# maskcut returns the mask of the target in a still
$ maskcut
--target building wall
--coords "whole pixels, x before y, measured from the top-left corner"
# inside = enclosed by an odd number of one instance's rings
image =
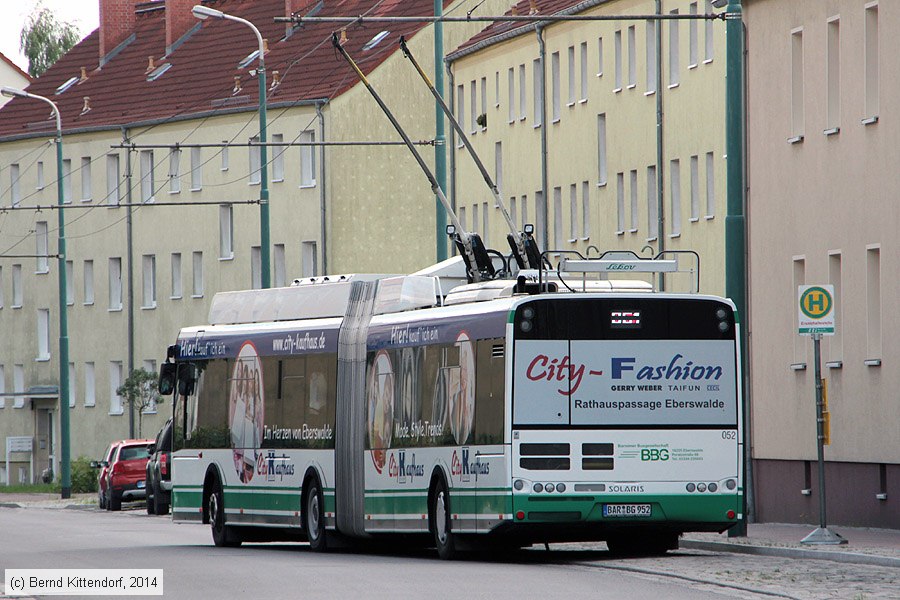
[[[535,60],[539,58],[539,43],[533,31],[456,59],[453,64],[455,110],[492,177],[496,177],[496,145],[500,143],[502,168],[501,193],[509,209],[516,198],[516,221],[521,227],[523,196],[528,206],[528,222],[537,223],[536,194],[541,191],[541,128],[548,127],[547,238],[541,248],[590,252],[627,249],[645,256],[663,249],[695,250],[701,255],[701,291],[723,294],[725,186],[724,137],[724,27],[721,21],[711,22],[711,55],[706,52],[707,27],[704,21],[662,21],[662,89],[648,72],[656,62],[655,35],[648,41],[646,20],[624,20],[558,23],[544,28],[546,59],[543,90],[547,125],[536,122]],[[505,221],[464,148],[454,149],[456,161],[456,203],[464,209],[467,226],[482,231],[484,203],[489,205],[489,245],[505,251]],[[605,1],[582,15],[643,15],[655,12],[655,2],[644,0]],[[471,125],[472,85],[475,81],[476,110],[482,113],[481,80],[485,79],[487,92],[487,128]],[[662,13],[708,12],[704,2],[663,1]],[[648,187],[648,167],[661,169],[663,238],[659,239],[659,221],[651,218],[647,211],[657,211],[659,197],[656,177]],[[662,165],[657,166],[657,99],[661,94],[663,115]],[[667,289],[688,290],[690,275],[668,276]],[[636,173],[636,214],[632,210],[632,170]],[[525,109],[520,103],[522,65],[525,72]],[[473,224],[472,215],[476,204],[480,205],[478,222]],[[514,69],[511,101],[508,69]],[[707,208],[707,176],[713,193]],[[558,88],[559,110],[554,110],[554,90]],[[692,157],[696,157],[696,177],[692,180]],[[621,64],[621,81],[617,83],[616,64]],[[601,134],[601,119],[605,119],[605,144]],[[673,210],[672,189],[680,200]],[[711,157],[712,169],[707,169],[706,153]],[[617,32],[622,38],[617,58]],[[677,65],[670,80],[670,63]],[[620,186],[624,206],[619,208]],[[677,43],[669,43],[674,30]],[[463,106],[459,107],[461,85]]]
[[[23,89],[29,85],[29,80],[20,69],[13,64],[7,57],[0,55],[0,87],[11,87],[19,89]],[[0,95],[0,108],[11,99],[4,96]]]
[[[750,283],[753,454],[763,461],[795,461],[795,465],[816,459],[815,385],[812,340],[797,335],[797,285],[805,284],[835,285],[837,334],[822,341],[822,377],[827,381],[832,443],[824,448],[830,471],[841,475],[829,479],[829,486],[854,487],[867,502],[879,487],[861,475],[886,464],[889,487],[900,463],[899,372],[891,362],[900,349],[898,323],[888,300],[900,294],[896,232],[900,219],[900,181],[895,174],[897,126],[898,99],[890,93],[889,74],[897,69],[898,42],[889,34],[900,18],[896,3],[849,0],[788,2],[773,0],[750,0],[745,11],[748,36],[748,131]],[[777,513],[778,495],[760,494],[759,515]],[[836,514],[851,514],[856,501],[846,494],[833,505]],[[807,518],[797,509],[778,514],[786,521]],[[869,525],[890,526],[887,520],[872,513]],[[896,512],[896,495],[880,504]],[[762,470],[756,477],[765,490],[764,475],[772,470]]]

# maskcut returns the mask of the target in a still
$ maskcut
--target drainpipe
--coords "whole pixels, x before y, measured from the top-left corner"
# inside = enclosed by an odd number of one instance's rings
[[[132,165],[131,160],[132,150],[128,148],[126,162],[126,179],[127,183],[126,190],[126,235],[127,259],[127,377],[134,371],[134,288],[133,265],[133,230],[132,207]],[[134,439],[135,435],[134,408],[133,404],[129,403],[128,410],[129,438]],[[123,144],[129,143],[129,130],[123,126],[121,129]]]
[[[326,211],[326,148],[323,144],[319,149],[320,155],[319,191],[320,213],[320,226],[322,275],[328,274],[327,246]],[[319,121],[319,139],[324,142],[325,140],[325,118],[322,109],[324,102],[316,104],[316,114]]]
[[[455,150],[456,144],[456,136],[454,128],[450,128],[449,139],[446,143],[450,150],[450,182],[449,199],[454,212],[458,212],[455,195],[456,187],[456,154]],[[449,108],[455,115],[455,82],[451,64],[450,62],[444,59],[447,73],[450,92],[449,97]],[[456,251],[455,245],[451,245],[451,252],[455,257]],[[447,232],[443,232],[445,236]]]
[[[656,172],[657,178],[657,203],[658,221],[657,226],[658,252],[662,253],[665,249],[665,213],[664,190],[664,131],[663,118],[664,114],[663,105],[662,30],[662,20],[657,20],[655,25],[656,41],[656,62],[657,68],[656,79],[656,133],[657,151],[656,156],[657,168]],[[658,277],[658,291],[665,291],[665,273],[660,273]],[[662,15],[662,0],[656,0],[656,15]]]
[[[539,46],[539,58],[541,66],[542,90],[541,117],[541,178],[543,205],[543,226],[540,234],[543,239],[543,247],[547,251],[549,242],[549,225],[548,170],[547,158],[548,154],[547,132],[546,89],[546,51],[543,36],[544,24],[538,23],[535,28]],[[536,214],[539,207],[536,206]]]

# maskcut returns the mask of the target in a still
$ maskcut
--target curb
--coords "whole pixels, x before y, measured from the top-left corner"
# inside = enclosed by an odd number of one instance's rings
[[[798,548],[762,546],[721,542],[713,542],[681,539],[679,545],[683,548],[721,552],[730,552],[744,554],[781,557],[785,558],[823,560],[844,563],[884,567],[900,568],[900,558],[849,552],[818,551]]]

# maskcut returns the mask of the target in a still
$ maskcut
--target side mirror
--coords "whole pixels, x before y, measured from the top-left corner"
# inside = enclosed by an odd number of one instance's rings
[[[101,466],[100,462],[98,461],[91,461],[90,463],[90,467],[95,469],[99,469]]]
[[[153,455],[155,453],[156,449],[156,445],[154,444],[150,444],[148,447],[148,453],[149,455]]]
[[[174,392],[175,388],[177,368],[177,363],[165,362],[160,365],[160,374],[158,386],[158,391],[161,396],[169,396]]]

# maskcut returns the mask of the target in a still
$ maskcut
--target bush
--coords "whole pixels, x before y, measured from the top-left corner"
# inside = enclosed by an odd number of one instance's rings
[[[82,456],[71,462],[71,489],[72,493],[85,493],[98,492],[97,470],[90,466],[90,459],[84,456]]]

